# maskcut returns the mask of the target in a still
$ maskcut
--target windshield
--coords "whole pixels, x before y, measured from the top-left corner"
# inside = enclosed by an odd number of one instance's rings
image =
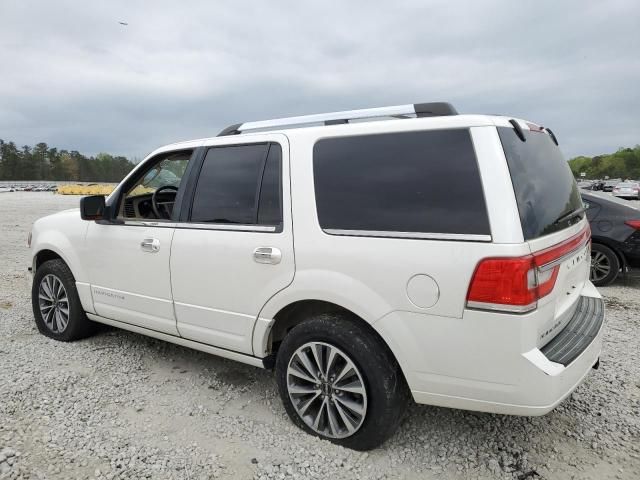
[[[578,187],[570,169],[560,150],[547,133],[539,132],[523,131],[526,141],[524,142],[517,136],[513,128],[499,127],[498,131],[505,153],[516,197],[523,233],[525,240],[529,240],[558,231],[576,222],[576,215],[582,215],[582,203]],[[572,212],[579,212],[572,216]]]

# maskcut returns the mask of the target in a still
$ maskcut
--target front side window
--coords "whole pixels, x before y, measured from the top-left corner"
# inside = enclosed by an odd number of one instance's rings
[[[216,147],[210,148],[205,157],[198,179],[195,191],[190,220],[195,223],[208,223],[254,225],[277,225],[282,222],[281,209],[281,147],[274,143],[257,144]]]
[[[171,218],[173,211],[173,205],[188,163],[192,154],[192,150],[162,154],[149,162],[149,166],[137,176],[137,180],[130,186],[124,195],[120,213],[122,217],[130,219],[155,219],[166,220]]]
[[[471,234],[490,235],[490,229],[480,176],[470,134],[467,129],[453,129],[328,138],[315,143],[313,162],[316,201],[318,217],[321,227],[330,233],[334,230],[356,230],[372,232],[399,232],[446,234]]]

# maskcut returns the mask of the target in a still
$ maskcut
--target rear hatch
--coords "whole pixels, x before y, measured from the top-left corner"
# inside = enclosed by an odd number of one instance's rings
[[[497,127],[504,150],[517,202],[524,240],[528,243],[536,266],[536,280],[540,293],[537,303],[537,346],[542,347],[557,335],[568,322],[576,309],[583,289],[588,281],[590,261],[590,232],[578,187],[572,173],[557,144],[555,137],[551,132],[536,125],[519,121],[515,126],[521,128]]]

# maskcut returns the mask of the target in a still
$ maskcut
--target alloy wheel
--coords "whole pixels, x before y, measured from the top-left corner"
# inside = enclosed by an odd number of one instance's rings
[[[603,279],[609,275],[611,269],[611,265],[608,257],[601,252],[591,250],[591,259],[590,276],[591,281],[599,281]]]
[[[307,426],[320,435],[331,438],[345,438],[354,434],[363,424],[367,410],[367,393],[362,375],[351,359],[344,352],[332,345],[320,342],[309,342],[297,349],[290,359],[287,370],[287,387],[290,399],[297,413]]]
[[[61,280],[56,276],[52,274],[47,274],[41,280],[38,291],[38,297],[40,312],[45,324],[49,330],[55,333],[62,333],[66,329],[69,322],[69,303],[66,290]]]

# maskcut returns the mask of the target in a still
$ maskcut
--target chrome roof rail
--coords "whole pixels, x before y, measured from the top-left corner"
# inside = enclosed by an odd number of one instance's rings
[[[231,125],[220,132],[218,136],[234,135],[254,130],[263,130],[313,124],[335,125],[347,123],[351,120],[377,118],[383,117],[404,118],[408,115],[420,117],[457,115],[458,113],[450,103],[442,102],[435,102],[431,103],[425,103],[373,108],[317,114],[243,123]]]

